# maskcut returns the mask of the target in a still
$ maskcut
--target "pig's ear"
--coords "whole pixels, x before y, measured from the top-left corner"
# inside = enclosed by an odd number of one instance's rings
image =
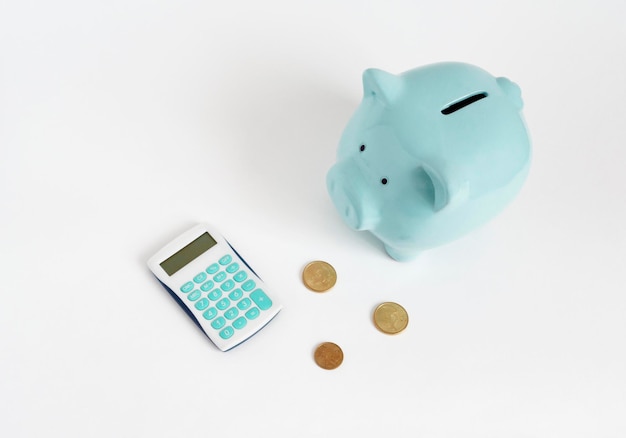
[[[520,110],[523,108],[523,101],[521,95],[521,90],[519,86],[515,83],[504,77],[498,77],[496,80],[500,87],[515,106],[517,108]]]
[[[427,165],[421,165],[422,168],[431,181],[433,188],[433,207],[436,212],[444,208],[452,208],[463,203],[469,196],[469,182],[458,178],[459,173],[451,169],[444,166],[441,170],[437,170]]]
[[[402,79],[397,76],[378,69],[366,69],[363,74],[363,81],[364,97],[373,96],[384,104],[387,105],[393,102],[399,94],[402,84]]]

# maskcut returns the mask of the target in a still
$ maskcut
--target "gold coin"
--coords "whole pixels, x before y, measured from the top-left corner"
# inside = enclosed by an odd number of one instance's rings
[[[337,279],[337,275],[335,269],[329,264],[323,261],[313,261],[305,266],[302,277],[305,286],[311,290],[317,292],[325,292],[334,286]]]
[[[318,366],[324,369],[329,370],[335,369],[341,365],[343,361],[343,352],[341,348],[337,345],[331,342],[324,342],[317,347],[314,354],[314,359]]]
[[[374,323],[379,330],[387,334],[396,334],[404,330],[408,324],[408,315],[405,309],[397,303],[390,302],[386,302],[379,305],[374,312]]]

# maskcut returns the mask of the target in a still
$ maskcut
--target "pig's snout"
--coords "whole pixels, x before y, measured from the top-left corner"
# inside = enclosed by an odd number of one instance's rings
[[[348,226],[356,230],[370,230],[374,228],[379,218],[379,212],[373,200],[367,192],[367,185],[362,174],[357,171],[352,171],[339,163],[331,168],[327,175],[327,189],[335,207]]]

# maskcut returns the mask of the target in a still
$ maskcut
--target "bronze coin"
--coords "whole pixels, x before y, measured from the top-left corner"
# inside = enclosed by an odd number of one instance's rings
[[[343,352],[341,348],[337,345],[331,342],[324,342],[317,347],[314,354],[314,359],[318,366],[324,369],[329,370],[335,369],[341,365],[343,361]]]

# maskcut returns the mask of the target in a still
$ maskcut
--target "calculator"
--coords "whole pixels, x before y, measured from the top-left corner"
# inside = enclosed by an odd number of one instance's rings
[[[196,324],[220,350],[227,351],[251,337],[275,317],[281,309],[281,305],[268,292],[264,283],[250,266],[218,231],[207,224],[198,224],[175,238],[150,258],[147,263],[149,268]]]

